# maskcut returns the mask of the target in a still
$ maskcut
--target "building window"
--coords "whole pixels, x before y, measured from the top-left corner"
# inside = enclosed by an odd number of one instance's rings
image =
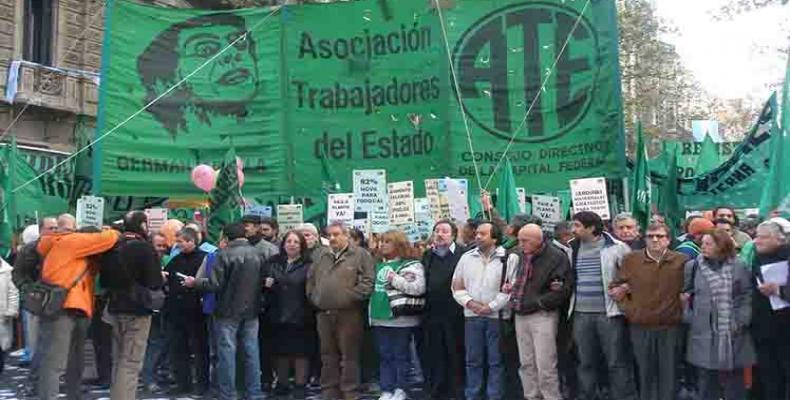
[[[54,6],[55,0],[24,0],[24,44],[23,59],[29,61],[45,65],[52,65],[53,42],[54,32]]]

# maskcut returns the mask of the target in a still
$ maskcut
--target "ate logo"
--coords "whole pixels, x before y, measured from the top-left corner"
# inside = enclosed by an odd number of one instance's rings
[[[462,35],[453,52],[453,60],[464,109],[472,121],[496,137],[510,140],[515,130],[520,129],[514,140],[520,142],[540,142],[556,138],[566,133],[583,120],[591,105],[598,75],[598,38],[591,24],[585,17],[579,18],[579,12],[569,7],[540,1],[516,4],[501,8],[481,18]],[[556,58],[557,62],[543,91],[541,85]],[[537,95],[538,97],[526,121],[522,124],[527,110]],[[570,34],[571,36],[565,49],[560,56],[561,48]]]

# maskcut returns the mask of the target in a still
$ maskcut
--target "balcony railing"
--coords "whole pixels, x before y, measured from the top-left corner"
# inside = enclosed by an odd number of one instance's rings
[[[96,116],[98,100],[99,74],[90,72],[71,69],[50,67],[26,61],[12,61],[9,65],[6,86],[5,101],[9,103],[26,104],[84,115]]]

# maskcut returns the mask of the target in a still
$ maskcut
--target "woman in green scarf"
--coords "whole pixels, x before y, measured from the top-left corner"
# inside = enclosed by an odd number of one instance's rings
[[[407,373],[410,367],[410,339],[413,328],[420,324],[419,314],[424,306],[425,280],[423,267],[420,262],[411,259],[414,253],[405,234],[401,231],[391,230],[382,235],[379,249],[383,260],[376,267],[375,288],[370,300],[370,308],[369,313],[380,357],[380,385],[382,394],[379,400],[406,400]]]

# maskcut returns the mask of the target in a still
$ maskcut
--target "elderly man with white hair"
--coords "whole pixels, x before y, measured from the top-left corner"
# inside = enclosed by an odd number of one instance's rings
[[[515,315],[515,324],[520,362],[519,372],[522,383],[524,400],[561,400],[558,374],[556,341],[560,309],[570,296],[573,285],[573,276],[568,258],[565,252],[544,239],[541,227],[535,224],[526,224],[517,233],[518,247],[508,256],[508,268],[516,271],[516,277],[512,288],[510,302]]]
[[[790,257],[790,222],[782,218],[773,218],[760,224],[757,228],[754,243],[756,255],[751,266],[755,282],[759,282],[754,291],[752,305],[752,335],[757,349],[758,381],[762,386],[763,399],[787,399],[790,392],[790,336],[786,333],[790,331],[790,308],[775,310],[771,306],[770,297],[777,296],[783,300],[790,301],[790,282],[780,284],[767,282],[762,272],[766,265],[785,262],[784,268],[788,268],[786,263]]]
[[[305,256],[307,260],[314,261],[320,259],[322,253],[329,251],[329,249],[323,242],[315,225],[311,223],[302,223],[295,227],[294,230],[302,234],[307,244],[307,250]]]

